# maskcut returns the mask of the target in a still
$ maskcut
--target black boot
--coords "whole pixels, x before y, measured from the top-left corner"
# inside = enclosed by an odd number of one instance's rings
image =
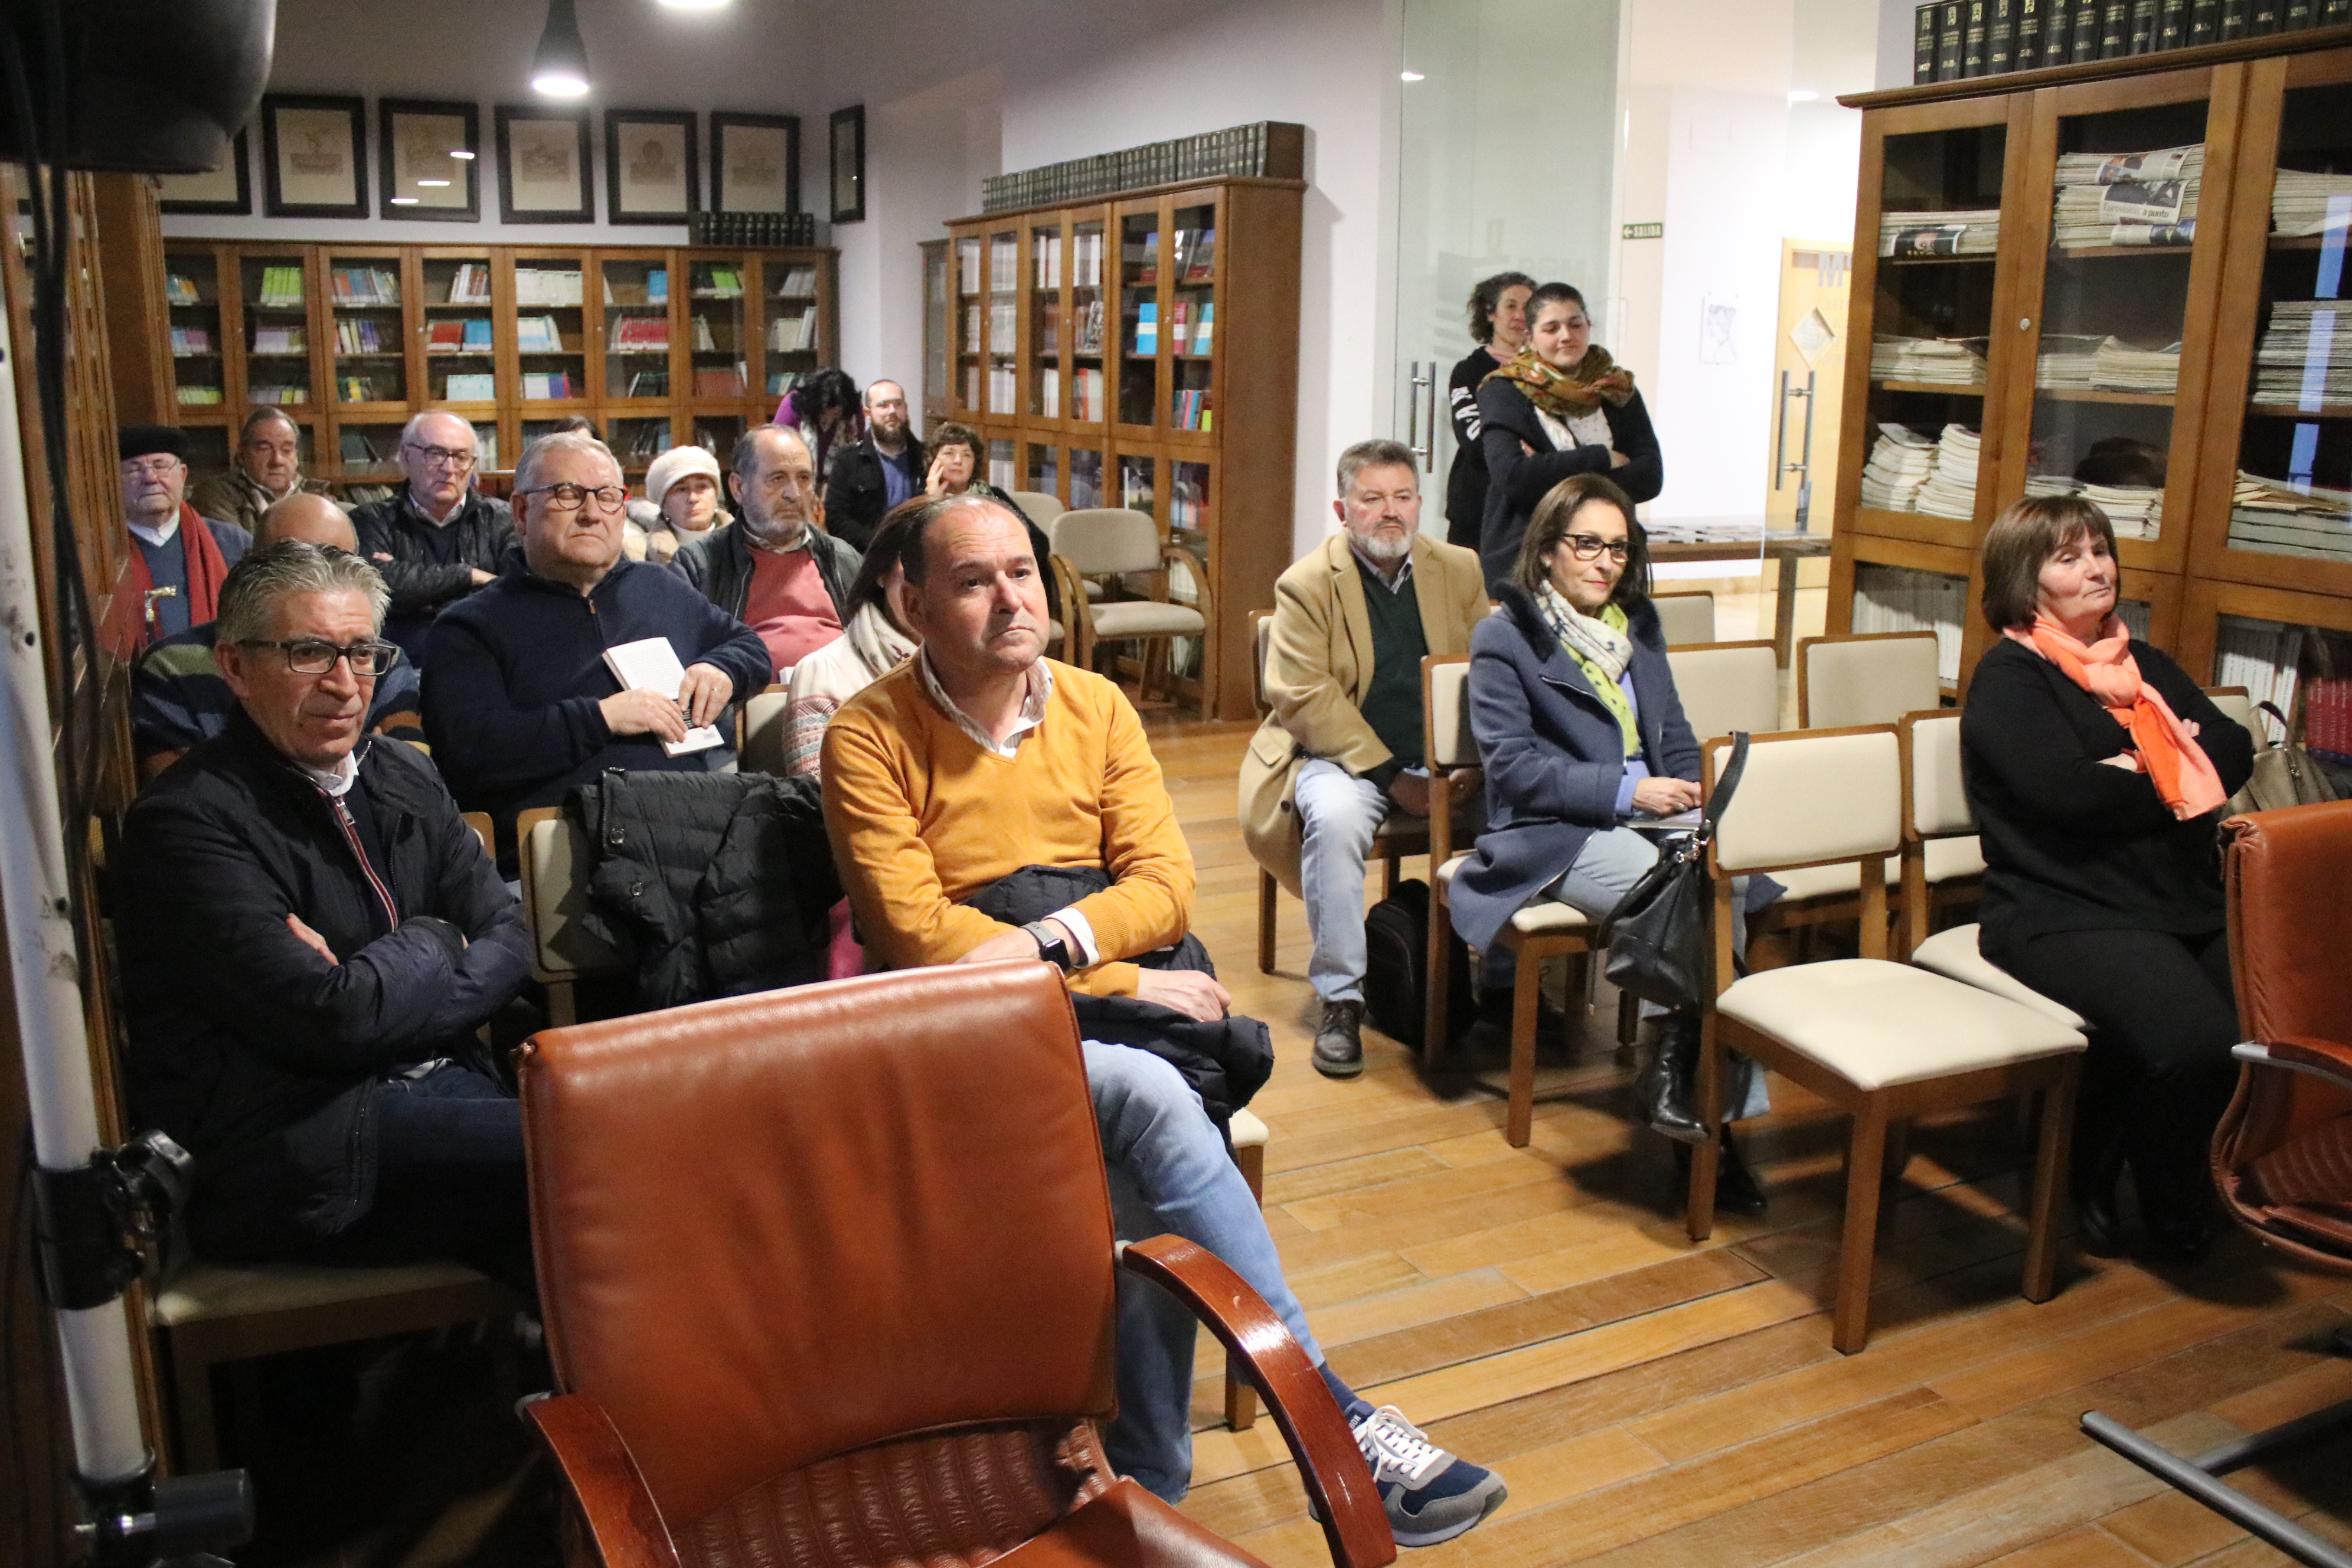
[[[2069,1187],[2077,1219],[2077,1241],[2083,1251],[2094,1257],[2113,1258],[2123,1255],[2125,1248],[2122,1222],[2116,1202],[2116,1189],[2125,1161],[2122,1141],[2110,1125],[2088,1125],[2078,1116],[2070,1157]]]
[[[1325,1077],[1342,1079],[1359,1076],[1364,1069],[1360,1031],[1366,1005],[1362,1001],[1328,1001],[1313,1044],[1311,1063]]]
[[[1633,1092],[1634,1117],[1680,1145],[1697,1145],[1706,1140],[1697,1114],[1696,1081],[1700,1025],[1696,1016],[1671,1015],[1648,1021],[1643,1026]]]

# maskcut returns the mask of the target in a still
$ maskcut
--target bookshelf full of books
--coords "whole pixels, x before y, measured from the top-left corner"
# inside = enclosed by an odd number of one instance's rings
[[[534,435],[572,415],[595,419],[633,474],[671,444],[706,439],[724,460],[736,435],[770,416],[783,390],[836,355],[835,256],[831,250],[643,247],[281,246],[172,239],[158,282],[169,338],[147,351],[167,361],[181,417],[206,467],[225,461],[238,422],[258,402],[285,406],[317,446],[324,477],[347,488],[380,486],[393,468],[399,428],[416,412],[446,406],[477,426],[488,485]]]
[[[1227,718],[1243,716],[1250,706],[1248,610],[1271,606],[1272,583],[1292,558],[1292,511],[1301,182],[1236,176],[1075,203],[1002,211],[950,224],[946,327],[951,416],[983,434],[992,471],[1006,471],[1022,489],[1052,493],[1072,507],[1122,506],[1143,511],[1202,562],[1218,621],[1202,647],[1180,649],[1176,667],[1188,697]],[[1198,591],[1188,573],[1171,572],[1171,594],[1188,598]]]
[[[2352,0],[1926,0],[1915,11],[1914,85],[1926,85],[2244,42],[2260,49],[2262,39],[2352,22]]]
[[[2031,79],[1990,71],[1846,100],[1864,111],[1859,224],[1880,242],[1857,260],[1855,330],[1871,332],[1870,362],[1849,363],[1830,605],[1830,630],[1936,628],[1955,692],[1995,634],[1981,622],[1980,542],[2000,510],[2022,495],[2082,495],[2115,524],[2126,621],[2207,683],[2242,686],[2331,737],[2352,676],[2352,309],[2346,262],[2352,237],[2352,24],[2297,16],[2292,26],[2243,26],[2210,44],[2142,58],[2129,51],[2037,66]]]

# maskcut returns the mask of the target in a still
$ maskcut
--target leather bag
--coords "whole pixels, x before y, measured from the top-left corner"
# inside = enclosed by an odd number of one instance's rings
[[[1619,990],[1675,1011],[1698,1009],[1712,994],[1707,931],[1711,889],[1706,858],[1717,820],[1732,798],[1743,772],[1749,742],[1747,732],[1735,732],[1730,758],[1696,829],[1662,846],[1658,859],[1625,894],[1603,921],[1598,935],[1609,952],[1603,973]]]
[[[2338,798],[2329,777],[2303,743],[2301,733],[2273,703],[2265,701],[2256,707],[2278,721],[2286,740],[2277,746],[2259,746],[2254,754],[2252,772],[2245,787],[2227,805],[2227,815],[2326,803]]]
[[[1423,1045],[1427,989],[1427,940],[1431,913],[1431,893],[1426,882],[1415,878],[1401,881],[1391,895],[1374,905],[1366,916],[1367,965],[1362,985],[1369,1017],[1376,1029],[1400,1043],[1418,1049]],[[1451,1037],[1467,1026],[1473,999],[1466,947],[1449,931],[1445,945],[1449,960],[1448,1032]]]

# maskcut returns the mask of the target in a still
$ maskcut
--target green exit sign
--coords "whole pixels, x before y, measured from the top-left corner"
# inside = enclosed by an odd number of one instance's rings
[[[1662,222],[1646,223],[1630,223],[1622,226],[1622,237],[1626,240],[1663,238],[1664,226]]]

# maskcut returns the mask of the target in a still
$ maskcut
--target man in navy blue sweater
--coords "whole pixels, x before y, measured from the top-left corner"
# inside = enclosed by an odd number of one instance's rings
[[[605,445],[583,432],[562,432],[532,443],[517,466],[516,492],[521,549],[496,582],[445,610],[433,627],[423,663],[425,724],[436,761],[462,805],[493,816],[502,868],[513,865],[515,816],[522,809],[560,804],[573,785],[594,781],[605,769],[717,771],[734,759],[727,744],[670,756],[664,743],[683,742],[691,728],[719,723],[736,696],[761,690],[773,674],[768,652],[756,633],[710,603],[677,574],[623,557],[625,492],[621,468]],[[677,695],[624,688],[604,661],[605,650],[652,637],[667,640],[686,675]]]

